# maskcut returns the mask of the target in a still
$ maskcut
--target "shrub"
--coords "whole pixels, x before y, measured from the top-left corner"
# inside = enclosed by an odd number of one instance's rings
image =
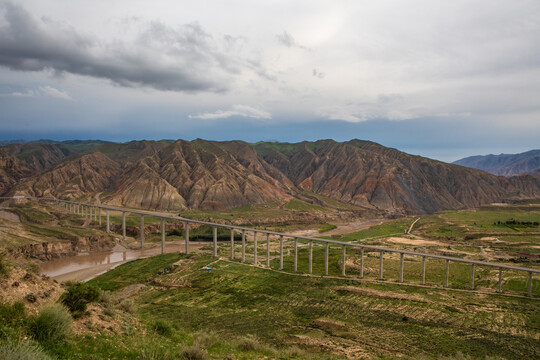
[[[10,271],[10,267],[8,263],[4,258],[4,255],[0,254],[0,277],[6,277],[8,276]]]
[[[0,303],[0,328],[3,326],[11,326],[15,327],[21,325],[24,321],[26,319],[25,308],[24,304],[21,302],[16,302],[12,304],[6,303]]]
[[[55,305],[44,308],[30,323],[30,332],[37,341],[42,342],[61,342],[70,338],[73,334],[72,325],[73,320],[67,309],[59,305]]]
[[[190,360],[204,360],[208,359],[208,355],[206,350],[197,345],[187,347],[183,349],[180,353],[180,357],[181,359]]]
[[[243,350],[246,351],[255,351],[259,349],[260,347],[260,343],[258,339],[255,336],[251,335],[241,337],[238,341],[238,347]]]
[[[27,341],[22,341],[16,344],[9,342],[1,346],[0,347],[0,359],[11,360],[51,360],[53,359],[49,356],[37,345]]]
[[[100,294],[100,302],[105,305],[112,305],[116,302],[116,298],[114,294],[109,291],[102,291]]]
[[[171,336],[173,332],[173,329],[170,323],[164,320],[158,320],[154,322],[153,327],[156,333],[157,333],[164,336]]]
[[[67,288],[60,298],[61,303],[67,306],[69,310],[73,313],[84,312],[88,303],[95,302],[99,300],[100,296],[100,291],[96,286],[85,283],[75,283]]]
[[[34,274],[40,274],[40,270],[41,270],[40,266],[38,263],[31,261],[30,261],[26,263],[25,268],[29,273]]]
[[[128,313],[133,313],[136,311],[136,307],[135,303],[133,299],[124,299],[119,305],[120,309]]]
[[[194,335],[195,344],[205,348],[208,348],[218,341],[218,340],[217,336],[215,332],[211,330],[207,330],[209,331],[200,331],[195,334]]]

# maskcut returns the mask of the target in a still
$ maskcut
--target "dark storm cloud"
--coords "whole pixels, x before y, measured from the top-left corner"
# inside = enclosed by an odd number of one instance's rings
[[[158,22],[146,24],[133,42],[127,43],[120,40],[104,43],[92,37],[78,34],[76,30],[67,26],[44,18],[36,19],[20,6],[5,3],[0,9],[5,14],[0,29],[0,65],[19,71],[37,71],[48,70],[59,74],[68,73],[106,79],[120,86],[131,87],[143,86],[163,90],[191,92],[203,91],[218,92],[227,91],[226,85],[232,76],[241,72],[245,66],[241,61],[219,46],[197,23],[172,28]]]

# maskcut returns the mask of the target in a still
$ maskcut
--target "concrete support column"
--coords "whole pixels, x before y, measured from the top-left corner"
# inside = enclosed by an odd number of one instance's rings
[[[400,255],[400,267],[399,278],[399,282],[403,282],[403,278],[404,262],[404,255],[402,252]]]
[[[449,278],[449,260],[446,260],[446,264],[445,277],[445,283],[444,287],[448,287],[449,281],[448,282]]]
[[[346,275],[346,248],[344,244],[342,247],[342,270],[341,275],[344,276]]]
[[[270,235],[271,234],[267,233],[267,240],[266,251],[267,249],[266,258],[266,266],[269,267],[270,267]]]
[[[425,285],[425,276],[426,262],[426,258],[424,255],[422,258],[422,266],[421,283],[423,285]]]
[[[475,264],[470,264],[472,265],[471,268],[471,290],[474,290],[474,282],[475,268]]]
[[[296,236],[294,239],[294,262],[293,266],[294,268],[294,272],[297,272],[297,268],[298,252],[298,242]]]
[[[187,222],[185,222],[185,253],[188,254],[189,254],[189,223]]]
[[[502,293],[502,268],[499,268],[499,274],[498,287],[498,291],[496,292],[501,293]]]
[[[97,222],[97,207],[94,207],[94,222]]]
[[[278,269],[282,270],[283,268],[284,255],[283,250],[284,252],[283,244],[284,238],[283,240],[283,235],[280,235],[280,268]]]
[[[257,233],[258,232],[254,231],[254,263],[256,266],[258,262],[257,255]]]
[[[245,262],[245,248],[246,244],[245,235],[245,230],[242,230],[242,242],[241,257],[241,261],[244,262]]]
[[[141,249],[144,249],[144,242],[145,238],[144,231],[144,215],[141,215],[140,218],[140,237]]]
[[[380,256],[379,273],[379,280],[383,280],[383,251],[380,251]]]
[[[163,218],[161,218],[161,254],[164,254],[165,252],[165,219]]]
[[[217,227],[213,227],[213,256],[216,257],[217,257],[218,250],[217,247]]]
[[[126,240],[126,211],[122,212],[122,239],[125,240]]]
[[[329,243],[326,242],[325,245],[325,274],[327,277],[328,273],[328,269],[329,255]]]
[[[364,250],[365,249],[361,248],[360,257],[360,273],[359,277],[362,278],[364,277],[364,273],[363,275],[364,269]]]
[[[234,260],[234,229],[230,229],[230,256],[231,260]]]
[[[110,216],[108,208],[106,211],[106,232],[109,233],[110,231]]]
[[[529,272],[528,285],[528,296],[531,297],[532,297],[532,272]]]
[[[309,274],[312,274],[312,270],[313,254],[313,242],[311,239],[309,242],[309,258],[308,262],[309,262],[308,270]]]
[[[98,208],[99,216],[98,215],[99,219],[99,224],[101,227],[101,208]]]

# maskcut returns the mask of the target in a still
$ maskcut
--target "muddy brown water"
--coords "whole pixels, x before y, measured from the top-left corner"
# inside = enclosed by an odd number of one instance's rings
[[[44,262],[40,265],[42,273],[58,281],[74,280],[79,281],[86,281],[91,279],[126,262],[137,259],[145,258],[157,255],[161,253],[161,247],[160,245],[144,249],[127,249],[121,246],[117,245],[112,251],[80,254],[76,256],[62,258],[50,261]],[[165,253],[178,252],[185,252],[185,242],[170,242],[165,244]],[[209,243],[200,242],[190,242],[190,251],[196,250]]]

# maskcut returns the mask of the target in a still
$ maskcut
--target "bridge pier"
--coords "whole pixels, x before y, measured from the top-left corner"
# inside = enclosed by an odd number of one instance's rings
[[[266,258],[266,266],[269,267],[270,267],[270,235],[271,234],[267,233],[267,238],[266,251],[267,249]]]
[[[404,261],[404,255],[402,252],[400,255],[400,265],[399,278],[399,282],[403,283],[403,279]]]
[[[122,240],[126,240],[126,211],[122,212]]]
[[[253,232],[254,236],[254,263],[256,266],[258,261],[257,256],[257,232],[255,231]]]
[[[531,297],[532,297],[532,272],[529,272],[528,287],[528,296]]]
[[[144,249],[144,242],[145,238],[144,231],[145,230],[144,225],[144,215],[140,215],[140,237],[141,249]]]
[[[298,252],[298,242],[296,236],[294,239],[294,272],[297,272],[297,268]]]
[[[426,257],[424,256],[422,256],[422,265],[421,284],[424,285],[425,285],[425,277],[426,261]]]
[[[230,229],[230,242],[231,246],[230,255],[231,260],[234,260],[234,229]]]
[[[165,252],[165,219],[163,218],[161,218],[161,254],[164,254]]]
[[[380,256],[379,273],[379,280],[383,280],[383,251],[380,251]]]
[[[218,256],[217,241],[217,227],[213,227],[213,256],[216,257]]]
[[[342,245],[342,269],[341,274],[342,276],[346,276],[346,246],[344,245]]]
[[[309,258],[308,262],[309,262],[308,270],[309,274],[312,274],[312,270],[313,256],[313,242],[311,239],[309,242]]]
[[[283,241],[284,241],[283,235],[280,235],[280,265],[279,269],[282,270],[283,270],[284,255],[283,251],[284,251],[283,245]]]
[[[101,207],[98,208],[99,216],[99,226],[101,226]]]
[[[110,233],[110,214],[108,208],[106,211],[106,232],[109,233]]]
[[[188,254],[189,254],[189,223],[187,222],[185,222],[185,253]]]
[[[445,277],[445,283],[444,287],[448,288],[449,278],[449,260],[446,260],[446,264]]]
[[[328,276],[328,271],[329,253],[329,243],[326,242],[325,245],[325,276]]]
[[[360,273],[359,277],[362,278],[364,277],[364,250],[365,249],[361,248],[360,253]]]
[[[245,262],[245,249],[246,243],[245,234],[245,230],[242,230],[242,240],[241,246],[242,244],[241,255],[241,261],[244,262]]]

